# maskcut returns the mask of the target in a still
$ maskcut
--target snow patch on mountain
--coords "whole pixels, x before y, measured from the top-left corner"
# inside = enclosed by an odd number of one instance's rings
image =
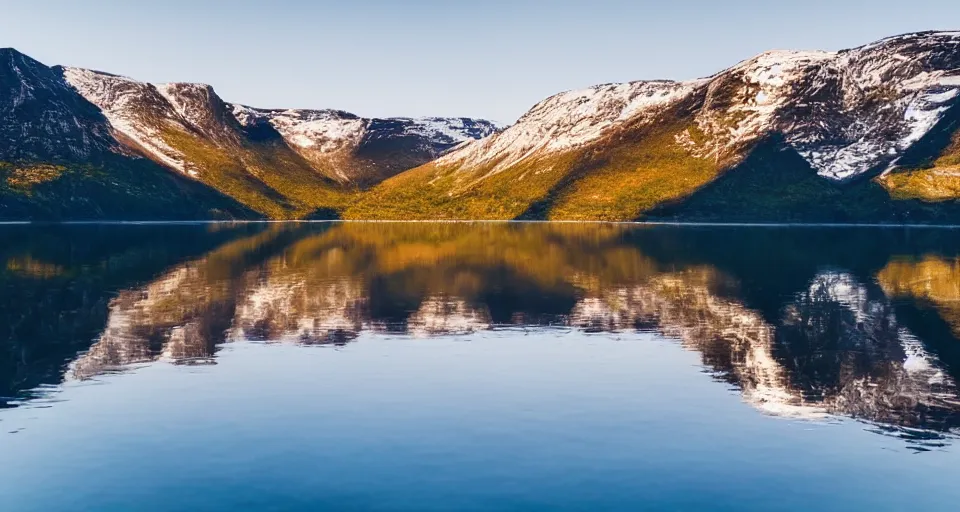
[[[757,120],[755,136],[740,140],[746,142],[766,133],[782,133],[790,145],[800,153],[822,177],[841,180],[853,177],[890,162],[929,132],[937,124],[949,107],[948,103],[956,97],[958,84],[954,84],[949,75],[960,69],[960,40],[955,33],[921,33],[894,37],[855,49],[836,52],[800,53],[806,57],[800,62],[785,56],[774,56],[794,65],[789,77],[777,88],[778,102],[766,118]],[[745,80],[748,86],[764,84],[748,73]]]
[[[323,152],[331,152],[355,146],[361,141],[365,133],[369,122],[354,115],[332,110],[286,110],[272,113],[268,117],[272,126],[290,143],[298,147],[306,149],[317,149]]]
[[[814,143],[828,139],[846,139],[842,144],[821,144],[819,148],[811,148],[805,141],[791,140],[800,152],[822,176],[837,179],[850,178],[891,161],[928,133],[941,120],[960,90],[960,82],[955,82],[948,74],[960,67],[960,40],[953,35],[944,34],[932,40],[930,35],[900,36],[881,43],[841,53],[832,65],[843,78],[843,101],[834,119],[852,118],[845,124],[836,124]],[[946,65],[947,69],[929,69],[936,65]],[[895,43],[903,47],[889,47]]]
[[[742,156],[751,145],[768,136],[780,135],[823,177],[842,181],[888,164],[931,131],[960,97],[960,35],[956,32],[933,32],[897,36],[855,49],[839,51],[768,51],[709,78],[690,82],[639,82],[603,85],[556,95],[538,104],[511,127],[497,135],[468,145],[443,157],[439,163],[469,170],[495,163],[491,175],[531,157],[563,152],[597,141],[605,132],[641,117],[653,120],[667,106],[685,97],[703,101],[692,119],[701,134],[680,133],[675,140],[697,157],[717,159]]]
[[[709,84],[707,102],[696,119],[698,128],[713,141],[707,147],[695,152],[698,156],[717,158],[722,154],[754,140],[768,132],[775,123],[776,115],[793,100],[794,83],[813,66],[833,58],[836,54],[828,52],[782,51],[769,51],[739,64],[719,75]],[[722,96],[732,82],[738,85],[734,99],[727,108],[714,108],[713,103],[723,101],[716,96]]]
[[[247,127],[256,125],[258,123],[269,120],[267,115],[263,112],[248,106],[237,104],[229,104],[229,106],[233,115],[242,126]]]
[[[156,126],[143,122],[141,116],[141,102],[153,86],[125,77],[85,69],[68,67],[64,69],[64,79],[86,99],[101,109],[113,129],[138,146],[149,155],[167,166],[195,177],[197,172],[186,170],[183,154],[166,144]]]
[[[609,84],[558,94],[538,104],[513,125],[499,134],[470,144],[440,159],[437,163],[476,166],[499,160],[492,173],[499,171],[535,155],[569,150],[599,139],[610,128],[641,116],[652,118],[655,113],[689,94],[704,82],[646,81],[616,84]]]
[[[332,153],[347,149],[355,149],[366,138],[379,136],[374,132],[377,127],[387,126],[395,129],[390,132],[391,136],[424,138],[424,143],[430,146],[453,146],[490,135],[497,131],[497,126],[490,122],[465,118],[443,118],[439,117],[374,119],[362,118],[346,112],[334,110],[306,110],[302,109],[268,110],[233,104],[231,108],[234,116],[244,127],[258,123],[267,122],[276,129],[288,143],[298,148],[326,153]]]
[[[192,83],[163,83],[154,85],[157,90],[175,110],[179,116],[195,127],[201,127],[205,124],[208,104],[214,93],[209,85]]]
[[[471,125],[477,121],[463,118],[449,118],[425,117],[423,118],[394,118],[398,121],[405,122],[404,134],[422,137],[426,139],[455,144],[475,140],[479,137],[471,135]],[[489,128],[485,127],[480,134],[481,138],[495,132],[498,127],[491,122]]]

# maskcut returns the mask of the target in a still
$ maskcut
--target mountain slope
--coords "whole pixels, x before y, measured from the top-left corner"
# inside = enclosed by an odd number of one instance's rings
[[[367,120],[340,111],[264,110],[225,103],[210,86],[202,84],[149,84],[110,74],[78,68],[64,68],[64,78],[84,97],[101,108],[119,139],[148,158],[206,184],[270,218],[333,217],[350,200],[358,188],[429,161],[464,140],[494,132],[490,122],[465,119],[403,120]]]
[[[6,160],[92,158],[107,151],[111,143],[106,120],[95,107],[73,92],[60,78],[56,70],[10,48],[0,49],[0,145],[0,159]]]
[[[287,147],[277,133],[273,137],[249,138],[234,117],[229,106],[208,86],[200,84],[146,84],[122,77],[82,69],[66,68],[63,76],[80,94],[101,108],[121,141],[143,155],[182,174],[212,187],[269,218],[293,218],[307,216],[319,210],[338,208],[346,195],[331,181],[314,171],[308,162]]]
[[[335,111],[271,111],[226,104],[208,84],[148,84],[117,75],[77,68],[49,67],[11,49],[0,50],[0,217],[14,219],[173,218],[267,217],[276,219],[335,217],[360,189],[402,171],[426,163],[463,142],[493,133],[496,129],[490,122],[468,119],[365,119]],[[357,126],[353,132],[341,128],[352,124]]]
[[[128,155],[111,135],[109,122],[96,106],[87,101],[62,80],[60,72],[11,49],[0,49],[0,219],[27,219],[44,220],[116,218],[150,219],[230,218],[248,218],[256,215],[231,199],[190,180],[174,176],[161,166]]]
[[[441,129],[425,130],[431,123],[408,120],[367,120],[339,111],[263,110],[225,103],[210,86],[202,84],[149,84],[104,73],[76,68],[65,68],[64,77],[82,95],[102,109],[115,130],[146,156],[211,186],[270,218],[291,218],[334,215],[350,198],[356,188],[427,162],[466,138],[493,133],[493,125],[484,121],[460,120],[432,120]],[[404,125],[393,133],[382,126],[392,122]],[[456,139],[442,130],[453,124],[465,127],[461,132],[447,129]],[[388,150],[377,152],[377,141]]]
[[[953,178],[947,170],[957,152],[956,125],[944,126],[957,112],[960,89],[960,32],[930,32],[894,37],[851,50],[836,52],[771,51],[708,78],[685,82],[655,81],[605,85],[556,95],[538,104],[514,125],[498,134],[469,144],[429,164],[381,183],[345,213],[349,218],[519,218],[627,220],[654,216],[687,219],[715,218],[718,213],[705,208],[720,203],[735,205],[754,196],[725,186],[720,194],[711,184],[750,170],[752,184],[779,183],[762,189],[764,207],[739,214],[740,220],[812,219],[823,220],[942,220],[953,215],[957,196],[948,190],[931,212],[927,195],[898,193],[896,183],[907,167],[897,161],[910,155],[916,161],[938,146],[935,173],[927,172],[938,184]],[[849,206],[825,212],[805,202],[814,197],[818,205],[842,198]],[[929,141],[938,130],[955,143],[935,145]],[[713,198],[707,201],[697,199],[705,193]]]
[[[925,32],[888,38],[859,48],[840,51],[769,51],[707,78],[683,82],[647,81],[604,85],[558,94],[536,105],[514,125],[502,131],[489,122],[462,118],[366,119],[342,111],[260,109],[226,102],[205,84],[151,84],[101,72],[75,68],[48,67],[13,50],[0,50],[0,216],[7,219],[194,218],[516,219],[879,222],[960,223],[960,32]]]
[[[309,161],[316,169],[329,178],[343,184],[368,185],[431,161],[464,142],[483,138],[496,132],[498,127],[488,121],[465,118],[411,118],[367,119],[345,112],[333,110],[276,110],[258,109],[240,105],[232,105],[233,113],[240,123],[252,133],[266,133],[272,128],[278,132],[292,149]]]

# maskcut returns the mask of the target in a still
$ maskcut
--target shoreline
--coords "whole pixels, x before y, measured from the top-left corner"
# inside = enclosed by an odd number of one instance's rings
[[[0,221],[0,226],[78,226],[115,225],[119,226],[154,225],[185,225],[252,224],[330,224],[343,223],[422,224],[584,224],[665,227],[715,227],[719,228],[738,227],[762,228],[862,228],[909,229],[940,229],[953,230],[960,229],[960,224],[882,223],[816,223],[794,222],[707,222],[685,221],[632,221],[520,220],[367,220],[333,219],[331,220],[178,220],[99,220],[77,221]]]

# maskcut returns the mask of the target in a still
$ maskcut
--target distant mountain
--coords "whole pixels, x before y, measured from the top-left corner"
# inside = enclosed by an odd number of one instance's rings
[[[721,220],[930,221],[960,220],[960,96],[960,32],[927,32],[894,37],[854,49],[837,52],[771,51],[710,77],[686,82],[650,81],[603,85],[553,96],[537,105],[504,132],[466,145],[426,165],[386,180],[345,212],[352,218],[519,218],[628,220],[646,218]]]
[[[365,119],[340,111],[266,110],[225,103],[208,84],[150,84],[111,74],[77,68],[49,67],[12,49],[0,50],[0,218],[25,219],[270,217],[275,218],[334,217],[363,188],[408,169],[427,163],[463,142],[495,133],[496,127],[487,121],[462,118],[394,119]]]
[[[486,137],[498,131],[496,125],[489,121],[464,118],[408,118],[366,119],[346,112],[334,110],[279,110],[257,109],[240,105],[231,105],[234,115],[247,130],[251,137],[268,136],[275,130],[291,148],[306,159],[326,176],[338,182],[364,185],[377,182],[435,159],[462,143]]]

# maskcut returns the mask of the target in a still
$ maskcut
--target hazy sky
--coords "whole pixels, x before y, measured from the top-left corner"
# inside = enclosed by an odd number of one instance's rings
[[[556,92],[600,83],[659,78],[686,79],[708,75],[762,51],[775,48],[842,49],[911,30],[960,29],[960,1],[954,0],[606,0],[566,1],[504,0],[463,1],[417,0],[320,0],[226,1],[0,0],[0,47],[12,46],[46,63],[90,67],[153,82],[184,81],[211,83],[225,100],[265,107],[338,108],[369,116],[440,115],[485,117],[510,123],[539,100]]]

